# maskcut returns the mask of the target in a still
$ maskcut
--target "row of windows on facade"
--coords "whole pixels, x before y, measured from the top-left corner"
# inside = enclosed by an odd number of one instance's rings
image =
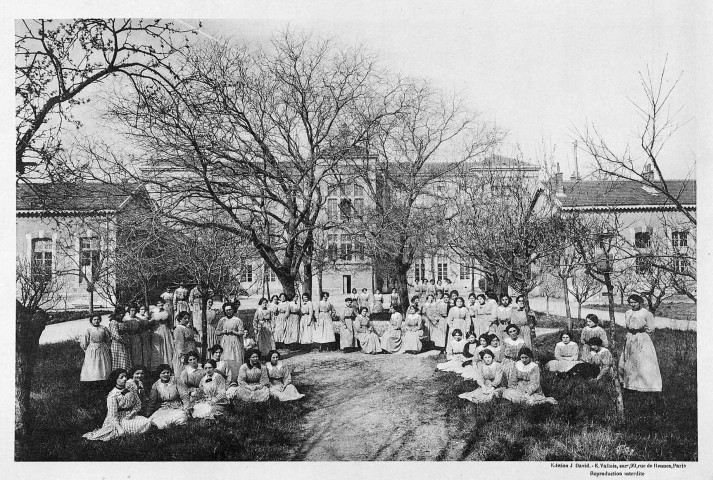
[[[54,246],[52,238],[40,238],[32,240],[32,253],[31,272],[32,278],[36,281],[42,281],[46,282],[50,280],[54,269],[53,258]],[[101,259],[100,255],[99,240],[97,237],[80,237],[79,245],[78,282],[81,284],[88,279],[96,279],[99,274]]]
[[[449,265],[447,262],[439,262],[435,264],[436,268],[434,281],[442,281],[449,277],[448,269]],[[414,281],[420,281],[425,280],[429,281],[430,279],[426,277],[426,266],[424,261],[414,264]],[[459,266],[459,280],[471,280],[471,275],[475,275],[475,271],[474,267],[461,264]]]
[[[647,248],[651,247],[652,230],[650,230],[635,232],[634,237],[634,246],[637,248]],[[671,231],[671,243],[673,247],[688,247],[688,231]]]

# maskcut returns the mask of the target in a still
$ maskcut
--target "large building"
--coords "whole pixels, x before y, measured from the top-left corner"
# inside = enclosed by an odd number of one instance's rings
[[[17,185],[16,197],[17,295],[23,295],[23,283],[52,283],[44,308],[69,309],[88,309],[90,296],[88,288],[91,284],[94,288],[93,302],[95,307],[109,307],[115,299],[116,289],[116,272],[111,258],[117,244],[117,227],[125,216],[139,208],[146,208],[146,190],[139,185],[114,185],[95,183],[65,184],[34,183]]]

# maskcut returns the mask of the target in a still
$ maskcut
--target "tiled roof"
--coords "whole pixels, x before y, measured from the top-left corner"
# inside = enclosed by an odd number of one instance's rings
[[[557,193],[557,198],[565,209],[602,208],[662,208],[673,207],[672,201],[651,187],[644,187],[640,183],[632,181],[615,181],[607,180],[585,181],[563,181],[564,195]],[[696,180],[667,180],[668,191],[684,206],[695,207],[696,203]]]
[[[459,164],[455,162],[429,162],[424,165],[424,169],[430,174],[447,173],[456,171],[461,172],[470,173],[487,170],[513,170],[536,171],[540,170],[538,166],[521,160],[498,155],[494,155],[478,161],[470,161]]]
[[[45,183],[17,184],[16,189],[16,211],[48,211],[88,213],[102,211],[114,211],[119,209],[128,198],[140,192],[145,194],[145,189],[136,183],[115,184],[91,183]]]

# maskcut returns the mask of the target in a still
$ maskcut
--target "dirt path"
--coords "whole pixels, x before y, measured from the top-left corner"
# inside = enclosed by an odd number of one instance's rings
[[[294,367],[295,383],[308,386],[311,391],[307,406],[312,410],[306,417],[306,442],[294,452],[294,459],[313,460],[433,460],[450,456],[446,453],[455,447],[449,444],[444,408],[436,403],[435,390],[429,390],[429,379],[433,377],[436,360],[429,358],[420,358],[409,355],[370,356],[359,353],[345,354],[336,352],[319,354],[313,353],[294,357],[289,361]]]

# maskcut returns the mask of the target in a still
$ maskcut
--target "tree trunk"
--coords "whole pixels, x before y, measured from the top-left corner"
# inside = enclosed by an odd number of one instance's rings
[[[323,292],[323,272],[322,267],[318,269],[317,277],[318,281],[319,299],[321,300]]]
[[[566,319],[567,327],[567,331],[572,331],[571,310],[569,300],[569,292],[567,282],[567,278],[561,278],[562,281],[565,307]]]
[[[314,241],[313,231],[311,229],[308,233],[307,239],[305,243],[305,248],[307,249],[307,253],[305,257],[303,268],[303,294],[307,294],[312,301],[313,268],[312,265],[312,259],[314,251],[313,247]]]
[[[609,327],[610,349],[613,359],[613,368],[617,371],[618,359],[618,352],[616,351],[615,328],[615,312],[614,308],[615,304],[614,297],[614,288],[611,281],[611,274],[607,272],[603,274],[605,282],[606,292],[608,299],[608,307],[610,324]],[[617,397],[616,400],[616,409],[618,418],[622,418],[624,414],[624,406],[620,380],[616,374],[613,381]]]
[[[582,303],[578,301],[578,317],[577,317],[580,324],[581,324],[582,316],[581,311],[582,313]]]
[[[45,327],[49,317],[41,308],[34,312],[27,309],[17,301],[16,303],[16,365],[15,375],[16,387],[15,396],[16,400],[15,427],[16,438],[30,434],[33,428],[33,414],[30,397],[33,376],[39,349],[39,339]]]
[[[471,269],[470,273],[471,281],[471,293],[475,293],[475,270]]]
[[[202,332],[201,337],[202,363],[205,363],[207,356],[207,349],[209,348],[207,344],[207,311],[208,293],[209,289],[201,289],[201,304],[202,312],[201,316]]]
[[[550,314],[550,310],[549,306],[550,298],[547,294],[546,296],[546,314],[548,315]]]
[[[530,342],[533,348],[533,354],[535,349],[535,341],[536,335],[535,328],[536,328],[531,320],[531,312],[529,304],[529,297],[524,286],[521,289],[521,294],[524,298],[525,308],[527,323],[530,328]]]
[[[402,313],[404,313],[410,304],[410,301],[408,291],[408,274],[409,266],[399,262],[396,269],[397,273],[395,277],[395,287],[399,296],[400,304]]]

